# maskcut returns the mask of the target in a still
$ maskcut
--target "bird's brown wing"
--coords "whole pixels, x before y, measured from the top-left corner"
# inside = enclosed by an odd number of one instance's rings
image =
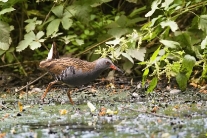
[[[69,67],[73,67],[74,69],[74,71],[81,69],[83,73],[84,72],[88,72],[95,67],[95,64],[93,62],[89,62],[74,58],[63,58],[59,59],[55,59],[42,61],[40,63],[40,67],[56,75],[62,74],[60,73]]]

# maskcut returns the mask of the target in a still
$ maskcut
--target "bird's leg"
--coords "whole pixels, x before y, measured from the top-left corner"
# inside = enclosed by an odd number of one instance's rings
[[[42,94],[41,99],[44,103],[44,99],[51,88],[52,86],[53,85],[59,81],[56,80],[54,81],[49,83],[44,93]]]
[[[74,103],[72,99],[70,94],[70,90],[68,90],[67,95],[71,104],[73,105]]]

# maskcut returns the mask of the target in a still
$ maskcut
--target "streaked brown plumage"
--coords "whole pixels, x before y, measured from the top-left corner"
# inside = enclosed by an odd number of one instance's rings
[[[41,61],[39,66],[44,69],[51,73],[54,76],[55,80],[49,84],[41,98],[43,101],[46,96],[47,93],[50,89],[52,85],[59,81],[61,81],[70,85],[77,86],[89,83],[90,82],[97,78],[99,75],[101,73],[106,70],[106,69],[111,68],[115,70],[122,71],[112,63],[111,60],[110,60],[106,58],[101,58],[93,62],[89,62],[85,61],[75,58],[59,58],[59,56],[56,51],[56,46],[54,43],[52,48],[53,50],[52,59],[49,58],[49,54],[47,60]],[[71,103],[73,103],[73,102],[70,96],[70,94],[68,91],[68,96]]]

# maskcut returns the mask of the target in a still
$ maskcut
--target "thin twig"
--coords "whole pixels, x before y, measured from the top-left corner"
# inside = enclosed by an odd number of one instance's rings
[[[111,37],[109,38],[108,38],[103,41],[96,44],[81,52],[75,55],[74,57],[77,57],[82,54],[88,51],[89,51],[94,48],[103,43],[112,39],[113,38],[115,37]]]
[[[49,73],[47,71],[46,73],[42,75],[33,81],[29,83],[27,83],[27,85],[22,87],[22,88],[16,91],[16,93],[22,90],[32,84],[37,81]]]
[[[11,66],[12,66],[20,64],[24,64],[36,62],[40,62],[37,60],[35,61],[26,61],[22,62],[14,63],[3,65],[0,66],[0,68]]]

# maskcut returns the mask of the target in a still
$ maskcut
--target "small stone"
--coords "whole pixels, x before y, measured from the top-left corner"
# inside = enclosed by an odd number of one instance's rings
[[[177,89],[172,89],[170,92],[170,94],[177,94],[181,92],[181,90]]]
[[[138,98],[140,96],[138,94],[134,92],[133,94],[132,92],[132,96]]]

